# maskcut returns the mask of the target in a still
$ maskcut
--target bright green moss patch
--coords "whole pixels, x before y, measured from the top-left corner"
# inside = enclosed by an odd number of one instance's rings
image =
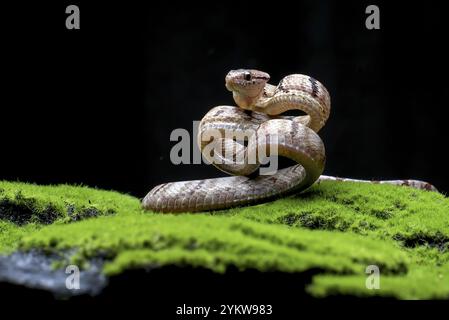
[[[0,253],[11,253],[14,249],[15,251],[18,241],[24,236],[32,233],[40,228],[40,226],[35,224],[31,224],[31,223],[21,227],[19,227],[11,222],[0,220]]]
[[[228,266],[233,265],[240,269],[251,268],[266,271],[300,272],[309,269],[316,268],[343,274],[358,274],[366,264],[379,264],[389,274],[406,272],[407,256],[397,248],[385,242],[376,242],[358,235],[307,230],[303,229],[293,230],[284,226],[268,225],[237,218],[231,219],[202,215],[184,215],[180,216],[164,215],[137,215],[133,217],[104,217],[89,221],[81,222],[75,225],[63,225],[45,228],[29,237],[23,237],[22,249],[41,247],[62,250],[78,247],[82,249],[77,254],[77,260],[84,261],[101,254],[112,259],[106,266],[107,273],[117,273],[130,266],[144,266],[150,263],[161,265],[173,263],[207,267],[218,272],[224,272]]]
[[[101,190],[79,186],[62,185],[52,186],[40,186],[33,184],[0,181],[0,219],[7,220],[21,224],[32,221],[40,223],[53,222],[56,220],[61,219],[65,221],[76,221],[85,218],[114,214],[119,211],[125,213],[139,206],[138,199],[116,192]],[[9,206],[15,206],[15,210],[4,210]]]
[[[381,295],[385,297],[393,297],[403,299],[448,299],[449,285],[449,265],[443,267],[421,266],[414,266],[406,275],[399,277],[386,275],[380,277],[380,290],[367,290],[364,285],[360,285],[366,281],[366,276],[354,275],[344,276],[328,275],[320,275],[314,278],[312,285],[308,289],[309,293],[318,297],[324,297],[332,295],[356,295],[362,297]]]
[[[241,209],[233,209],[223,213],[235,215],[266,223],[276,223],[311,229],[331,230],[357,233],[364,235],[370,235],[383,239],[395,239],[409,247],[413,247],[426,244],[439,246],[442,250],[447,248],[449,236],[449,199],[438,193],[418,190],[406,187],[348,182],[343,183],[333,182],[323,182],[319,185],[315,185],[305,192],[295,196],[265,204]]]
[[[106,215],[112,215],[118,212],[125,215],[139,210],[139,202],[136,198],[115,192],[94,189],[90,188],[65,185],[51,186],[41,186],[24,183],[0,181],[0,252],[9,252],[14,249],[23,235],[30,234],[48,224],[69,223],[85,219]]]
[[[38,186],[18,183],[0,182],[0,203],[13,203],[19,207],[0,205],[0,252],[19,250],[41,249],[46,252],[74,252],[69,261],[85,268],[93,257],[105,259],[104,272],[110,276],[128,269],[169,265],[205,267],[220,273],[232,266],[241,270],[254,269],[261,271],[299,272],[312,271],[315,275],[308,289],[308,293],[318,297],[339,294],[363,296],[377,295],[400,298],[449,298],[449,199],[438,193],[386,185],[332,182],[323,182],[298,195],[261,205],[202,214],[158,214],[142,211],[138,199],[119,193],[72,186]],[[367,265],[378,265],[381,273],[381,290],[368,290],[365,286]]]

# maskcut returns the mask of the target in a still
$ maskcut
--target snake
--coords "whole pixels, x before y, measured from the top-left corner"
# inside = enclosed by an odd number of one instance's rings
[[[378,181],[343,178],[322,175],[326,161],[324,144],[318,133],[329,118],[331,107],[330,94],[324,85],[312,77],[301,74],[292,74],[285,77],[276,86],[268,83],[271,75],[262,71],[251,69],[230,70],[225,79],[225,87],[230,91],[237,106],[221,105],[210,109],[199,123],[197,141],[204,160],[231,176],[198,180],[170,182],[155,186],[142,200],[142,207],[148,210],[171,213],[212,211],[262,203],[303,191],[316,183],[326,180],[392,184],[436,191],[434,186],[426,182],[418,180],[390,180]],[[279,156],[291,159],[297,164],[266,174],[261,174],[265,162]],[[304,114],[296,116],[281,115],[290,110],[298,110]]]

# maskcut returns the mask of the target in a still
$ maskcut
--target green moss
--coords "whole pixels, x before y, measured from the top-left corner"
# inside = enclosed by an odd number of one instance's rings
[[[26,219],[14,216],[14,210],[3,213],[0,205],[0,252],[18,250],[42,249],[51,252],[74,252],[69,261],[86,267],[90,258],[105,258],[104,272],[110,276],[131,268],[154,267],[173,264],[205,267],[223,273],[230,265],[242,269],[256,269],[262,271],[300,272],[312,270],[315,275],[308,289],[309,293],[316,296],[343,294],[365,296],[376,295],[400,298],[449,298],[449,199],[437,193],[387,185],[333,182],[323,182],[298,195],[255,206],[201,214],[170,215],[142,212],[138,199],[114,192],[69,186],[40,186],[18,183],[0,182],[0,201],[19,203],[19,209],[24,206],[24,198],[29,208]],[[365,286],[367,265],[378,265],[381,273],[381,290],[368,290]],[[46,218],[51,213],[52,219]]]
[[[118,273],[129,263],[133,266],[144,266],[150,263],[161,265],[173,263],[201,265],[222,273],[231,264],[241,269],[252,268],[264,271],[276,270],[288,272],[298,272],[314,268],[324,269],[333,272],[348,274],[359,272],[367,264],[380,264],[387,273],[406,272],[407,256],[392,245],[385,242],[378,243],[358,235],[298,229],[293,230],[285,226],[267,225],[239,218],[229,219],[204,215],[184,215],[180,216],[166,215],[138,215],[134,217],[122,217],[100,218],[90,221],[81,222],[75,225],[62,225],[44,229],[28,237],[24,237],[20,248],[25,249],[44,247],[62,251],[74,247],[80,248],[77,255],[81,261],[97,256],[99,252],[103,255],[111,259],[105,269],[109,274]],[[354,247],[354,243],[360,244]]]
[[[366,280],[366,276],[354,275],[345,275],[341,276],[331,275],[320,275],[314,278],[312,285],[308,289],[309,293],[318,297],[323,297],[335,295],[356,295],[362,297],[381,295],[385,297],[391,297],[403,299],[447,299],[449,295],[449,265],[443,267],[419,266],[415,266],[405,275],[400,277],[387,275],[380,277],[380,290],[368,290],[364,285]]]
[[[53,223],[54,225],[74,222],[88,218],[114,214],[118,212],[122,215],[131,214],[139,210],[139,200],[133,197],[115,192],[100,190],[79,186],[60,185],[56,186],[40,186],[33,184],[14,182],[0,181],[0,252],[9,252],[15,249],[22,236],[38,230],[44,226]]]
[[[25,226],[19,227],[11,222],[0,220],[0,253],[9,253],[16,249],[16,247],[20,239],[24,236],[32,233],[40,228],[41,226],[34,224],[28,224]]]

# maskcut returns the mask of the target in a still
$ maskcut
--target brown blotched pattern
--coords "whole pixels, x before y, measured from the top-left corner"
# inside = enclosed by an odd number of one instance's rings
[[[324,169],[325,159],[324,145],[317,133],[325,124],[330,114],[330,97],[326,88],[318,81],[306,75],[296,74],[287,76],[281,80],[278,86],[268,85],[269,75],[261,71],[240,69],[230,71],[226,77],[226,86],[233,94],[233,98],[238,106],[219,106],[212,109],[204,116],[199,126],[198,143],[205,158],[219,169],[234,176],[220,178],[167,183],[154,187],[142,201],[143,208],[160,212],[193,212],[215,210],[263,202],[306,189],[318,180],[352,181],[382,183],[408,186],[428,190],[436,190],[433,186],[425,182],[414,180],[371,181],[331,177],[321,175]],[[281,156],[290,158],[299,164],[279,170],[269,175],[260,175],[254,174],[265,160],[264,155],[273,157]],[[286,111],[295,109],[304,111],[307,115],[295,117],[279,115]]]

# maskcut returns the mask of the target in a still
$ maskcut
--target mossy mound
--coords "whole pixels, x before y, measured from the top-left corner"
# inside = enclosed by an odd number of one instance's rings
[[[92,258],[104,258],[104,272],[108,275],[116,275],[128,269],[170,265],[202,267],[221,273],[231,266],[241,270],[278,271],[288,273],[314,272],[315,276],[307,289],[310,295],[321,297],[341,294],[357,296],[380,296],[400,298],[449,298],[449,199],[439,193],[386,185],[328,181],[318,184],[303,193],[261,205],[202,214],[159,214],[141,211],[139,199],[113,192],[73,186],[39,186],[20,183],[0,182],[0,252],[6,253],[36,249],[51,253],[72,252],[68,262],[87,267]],[[369,264],[380,267],[380,290],[368,290],[365,285],[367,277],[365,270]]]

